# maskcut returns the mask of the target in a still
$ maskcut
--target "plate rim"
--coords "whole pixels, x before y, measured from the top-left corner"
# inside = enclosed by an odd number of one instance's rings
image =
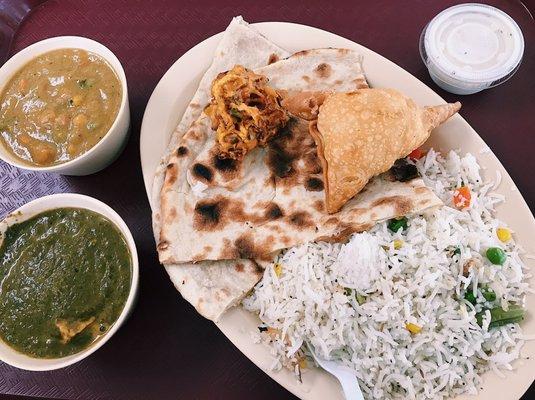
[[[441,102],[446,101],[430,87],[402,67],[378,53],[356,42],[332,32],[304,24],[288,22],[267,21],[249,24],[266,37],[271,38],[267,31],[284,28],[302,30],[307,30],[314,33],[331,36],[332,41],[345,41],[348,46],[358,48],[378,59],[390,67],[395,66],[399,73],[410,75],[409,86],[418,85],[418,89],[425,89],[426,93]],[[183,63],[188,63],[188,58],[212,45],[224,33],[223,31],[206,38],[191,48],[175,61],[158,82],[149,99],[143,115],[140,136],[140,152],[144,184],[150,204],[151,203],[152,181],[151,177],[155,171],[145,172],[144,163],[144,144],[148,137],[147,131],[150,118],[148,117],[155,105],[158,95],[163,91],[163,87],[172,76],[174,71]],[[229,323],[236,318],[235,314],[240,312],[252,314],[241,308],[236,307],[225,314],[219,323],[214,323],[218,328],[236,347],[244,355],[271,378],[293,394],[304,399],[317,399],[312,394],[313,389],[303,391],[301,387],[288,383],[281,372],[267,370],[251,352],[244,349],[240,336],[229,330]],[[526,212],[532,217],[524,223],[531,224],[531,229],[535,234],[535,219],[524,198],[506,169],[484,140],[463,117],[458,114],[452,118],[468,129],[474,140],[487,148],[491,158],[490,163],[495,164],[502,174],[502,183],[504,178],[512,184],[511,189],[517,191],[521,208],[520,214],[524,215]],[[532,373],[530,382],[526,379],[521,388],[516,390],[511,394],[520,398],[528,389],[535,379],[535,373]],[[478,397],[463,395],[454,398],[459,400],[466,398],[475,399],[483,398],[482,391],[479,391]],[[322,372],[325,378],[329,377],[332,382],[336,382],[328,373]],[[486,382],[482,382],[484,387],[487,380],[488,371],[482,375]],[[480,161],[483,153],[473,155]],[[274,43],[284,48],[284,45],[274,39]],[[177,112],[177,122],[184,112]],[[535,264],[523,259],[526,265]],[[167,141],[174,129],[167,133]],[[533,287],[533,277],[530,282]],[[518,375],[517,371],[512,372]],[[525,365],[523,369],[528,369]]]

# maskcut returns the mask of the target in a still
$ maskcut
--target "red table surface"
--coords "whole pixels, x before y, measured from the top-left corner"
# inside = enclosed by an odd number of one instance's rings
[[[176,1],[119,0],[109,1],[51,0],[40,7],[23,23],[14,42],[12,54],[41,39],[59,35],[81,35],[100,41],[111,49],[123,63],[128,81],[132,118],[132,135],[126,150],[116,162],[104,171],[88,177],[72,177],[26,172],[0,162],[0,217],[36,197],[59,192],[77,192],[93,196],[109,204],[123,217],[134,235],[140,259],[140,293],[137,305],[130,319],[103,348],[82,362],[58,371],[37,373],[21,371],[0,362],[0,396],[15,395],[69,399],[273,399],[292,398],[291,394],[274,382],[236,349],[214,325],[201,317],[180,297],[157,260],[151,227],[150,211],[143,184],[139,153],[139,134],[142,117],[149,96],[162,75],[184,52],[204,39],[225,29],[233,16],[241,14],[248,22],[283,21],[302,23],[330,31],[353,40],[389,58],[433,88],[448,101],[461,100],[463,104],[462,114],[490,146],[512,176],[533,211],[535,204],[535,184],[533,180],[535,168],[535,25],[526,8],[518,1],[491,1],[514,17],[523,30],[526,46],[524,61],[518,73],[508,82],[494,89],[466,97],[451,95],[437,88],[429,77],[418,53],[418,38],[423,27],[437,12],[459,1],[359,1],[349,2],[304,0],[295,2],[274,0],[269,2],[200,0]]]

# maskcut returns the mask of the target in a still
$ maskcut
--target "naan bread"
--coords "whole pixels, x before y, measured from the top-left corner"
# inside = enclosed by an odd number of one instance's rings
[[[432,107],[421,108],[415,104],[413,100],[392,89],[364,89],[350,93],[338,93],[327,97],[320,108],[317,123],[311,123],[311,133],[318,147],[318,154],[322,163],[327,212],[331,214],[339,211],[346,202],[360,192],[371,178],[390,169],[396,160],[405,157],[427,140],[432,130],[445,121],[461,108],[460,102]]]
[[[241,162],[220,158],[208,116],[201,116],[184,137],[169,160],[161,195],[161,228],[158,250],[161,263],[244,258],[267,258],[272,252],[314,240],[343,240],[353,233],[368,229],[376,223],[391,218],[421,211],[443,204],[418,178],[408,182],[393,182],[385,176],[378,177],[336,215],[328,215],[325,208],[322,169],[314,140],[310,134],[307,121],[296,118],[265,148],[259,148],[246,155]],[[291,92],[297,86],[306,91],[325,90],[320,77],[309,79],[305,87],[302,82],[304,76],[313,76],[319,65],[324,65],[320,70],[328,69],[334,75],[332,91],[352,91],[362,86],[360,57],[350,50],[322,49],[297,54],[280,63],[296,63],[296,68],[286,67],[284,79],[271,70],[280,69],[278,63],[256,71],[269,77],[276,89]],[[349,75],[345,66],[353,65],[353,73]],[[311,57],[314,61],[303,62],[302,57]],[[307,65],[303,71],[297,65]]]
[[[262,277],[262,260],[237,259],[239,260],[207,261],[195,263],[186,263],[164,262],[171,279],[184,298],[194,306],[200,314],[209,319],[217,321],[224,312],[238,302]],[[160,242],[161,219],[160,214],[160,194],[169,158],[183,151],[175,145],[182,136],[181,132],[194,116],[198,117],[209,100],[209,90],[212,80],[218,73],[231,68],[238,63],[244,64],[241,56],[245,46],[252,46],[256,49],[250,52],[256,55],[252,63],[266,63],[265,59],[272,60],[285,56],[282,50],[277,49],[240,19],[234,19],[228,28],[218,48],[214,62],[203,78],[199,89],[174,133],[169,147],[173,152],[169,152],[164,158],[155,176],[153,188],[153,226],[156,242]],[[301,52],[294,57],[276,62],[260,72],[265,74],[271,79],[276,79],[281,87],[289,89],[294,93],[300,89],[325,90],[328,86],[331,91],[354,90],[361,87],[367,87],[361,65],[361,56],[356,53],[343,50],[335,51],[322,49]],[[342,81],[334,82],[333,77],[355,76],[355,83]],[[329,77],[319,78],[319,70],[329,70]],[[255,64],[245,64],[249,68],[256,68]],[[308,71],[313,79],[303,73]],[[326,85],[324,78],[331,82]],[[223,162],[221,168],[226,169]]]
[[[195,264],[190,263],[178,264],[166,266],[167,271],[175,286],[186,300],[192,304],[200,315],[216,322],[226,310],[234,306],[253,288],[263,275],[263,269],[252,260],[224,260],[222,261],[207,261]]]
[[[272,43],[252,28],[240,17],[235,17],[224,33],[215,53],[213,62],[203,77],[192,100],[172,135],[168,148],[156,172],[153,183],[153,194],[151,204],[153,211],[153,227],[156,243],[158,243],[161,223],[160,216],[160,194],[169,156],[190,126],[199,117],[210,98],[210,85],[217,74],[227,70],[239,63],[251,69],[267,65],[291,54]],[[252,260],[227,260],[223,261],[175,264],[164,264],[171,279],[185,300],[192,304],[200,314],[211,320],[217,321],[224,312],[238,302],[258,281],[262,275],[262,269]]]

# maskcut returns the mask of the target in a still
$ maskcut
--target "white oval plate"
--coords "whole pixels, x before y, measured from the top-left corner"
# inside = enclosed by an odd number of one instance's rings
[[[140,146],[143,175],[149,201],[154,172],[165,150],[171,134],[191,99],[204,72],[211,63],[216,46],[221,37],[222,32],[205,40],[190,50],[174,63],[157,85],[148,103],[144,116],[141,131]],[[364,56],[364,70],[371,86],[394,88],[411,97],[421,105],[442,104],[444,100],[419,80],[392,62],[367,48],[334,34],[312,27],[292,23],[266,22],[252,25],[277,45],[291,52],[307,49],[327,47],[342,47],[355,49]],[[535,220],[524,200],[503,166],[480,137],[461,116],[456,115],[435,131],[427,145],[443,150],[459,149],[463,152],[470,152],[477,158],[484,169],[484,176],[488,179],[495,179],[497,170],[502,174],[502,181],[496,192],[506,196],[508,200],[497,208],[498,216],[514,229],[516,239],[529,254],[535,254]],[[285,370],[278,372],[269,371],[272,360],[267,347],[252,342],[250,333],[256,330],[259,323],[258,317],[238,307],[227,312],[217,326],[240,351],[277,382],[299,397],[306,400],[343,399],[343,395],[337,382],[328,374],[316,368],[303,373],[303,384],[298,383],[293,373]],[[527,358],[515,363],[516,371],[506,373],[505,380],[492,373],[485,374],[483,388],[477,396],[461,396],[456,399],[519,399],[535,378],[535,341],[529,341],[523,348],[522,355]],[[523,324],[524,332],[529,335],[535,335],[535,320],[531,310]],[[535,305],[535,294],[527,298],[528,309]],[[535,263],[529,259],[524,261],[533,267]],[[531,278],[530,285],[535,288],[535,278]]]

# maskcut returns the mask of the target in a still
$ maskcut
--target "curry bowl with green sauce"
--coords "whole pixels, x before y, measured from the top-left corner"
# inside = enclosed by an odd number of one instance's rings
[[[117,214],[104,204],[90,197],[72,194],[61,194],[44,197],[27,204],[0,223],[0,359],[19,368],[41,370],[59,368],[77,361],[91,353],[103,344],[123,322],[132,306],[137,287],[138,273],[137,256],[134,242],[127,227]]]
[[[129,115],[126,80],[121,64],[109,49],[95,41],[79,37],[56,37],[39,42],[17,53],[0,68],[0,158],[14,165],[22,168],[76,175],[84,175],[102,169],[116,158],[122,149],[128,135]]]

